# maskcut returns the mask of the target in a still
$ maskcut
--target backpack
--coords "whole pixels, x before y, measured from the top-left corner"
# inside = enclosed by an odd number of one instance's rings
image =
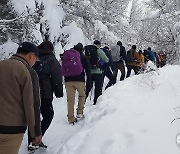
[[[46,62],[47,64],[46,59],[53,56],[45,56],[43,57],[39,57],[39,61],[36,61],[36,62],[33,66],[32,68],[35,70],[39,78],[39,82],[41,82],[45,79],[51,75],[46,71],[45,72],[44,67],[47,67],[43,65],[45,65]]]
[[[70,50],[66,50],[63,55],[62,63],[61,72],[62,70],[62,75],[66,77],[72,77],[80,75],[83,70],[83,68],[81,62],[80,53],[77,51],[73,49],[68,49]]]
[[[126,63],[130,63],[135,62],[135,58],[132,50],[128,50],[130,51],[127,51],[126,59]]]
[[[99,66],[99,59],[97,53],[97,47],[93,45],[89,45],[85,46],[85,54],[88,58],[90,62],[91,66],[91,68],[99,68],[100,64]]]
[[[120,62],[118,61],[122,60],[122,58],[120,54],[120,46],[118,45],[113,45],[115,46],[111,46],[111,54],[113,62]]]

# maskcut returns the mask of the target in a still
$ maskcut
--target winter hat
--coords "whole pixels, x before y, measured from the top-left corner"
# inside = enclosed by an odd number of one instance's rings
[[[84,50],[83,45],[82,43],[78,43],[78,44],[74,46],[74,49],[80,52],[82,52]]]
[[[132,49],[136,49],[136,45],[132,45]]]
[[[38,47],[38,49],[43,50],[50,52],[53,52],[54,48],[52,43],[49,41],[45,41],[41,43]]]
[[[120,40],[119,42],[118,40],[117,45],[122,46],[122,42]]]
[[[109,47],[107,46],[105,46],[104,49],[109,50]]]
[[[151,50],[151,47],[148,47],[147,50]]]
[[[99,40],[95,40],[94,43],[96,45],[101,45],[101,42]]]
[[[17,50],[17,53],[28,53],[32,52],[35,53],[35,54],[38,58],[39,54],[39,51],[35,44],[28,42],[24,42],[20,44]]]

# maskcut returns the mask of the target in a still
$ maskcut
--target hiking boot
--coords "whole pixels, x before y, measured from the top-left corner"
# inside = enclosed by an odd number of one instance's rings
[[[34,150],[39,148],[39,146],[35,144],[30,143],[28,146],[28,151],[34,151]]]
[[[79,114],[75,117],[78,119],[83,119],[84,118],[84,114]]]
[[[38,145],[40,149],[42,149],[46,150],[47,149],[47,145],[46,145],[42,142]]]
[[[77,121],[77,118],[74,118],[76,119],[72,122],[69,122],[70,125],[74,125]]]

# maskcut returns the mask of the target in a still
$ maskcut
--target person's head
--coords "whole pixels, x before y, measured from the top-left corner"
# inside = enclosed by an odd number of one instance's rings
[[[118,40],[117,45],[122,46],[122,42],[120,40],[119,42]]]
[[[37,48],[39,49],[40,53],[47,52],[53,53],[54,49],[54,48],[53,44],[49,41],[45,40],[47,41],[43,41]]]
[[[140,51],[137,53],[142,54],[142,50],[138,50]]]
[[[132,45],[132,49],[136,50],[136,45]]]
[[[110,50],[108,46],[106,46],[103,48],[107,51],[109,51]]]
[[[33,66],[38,59],[39,55],[39,52],[36,46],[37,45],[32,44],[34,43],[26,42],[22,42],[24,43],[20,44],[18,48],[16,53],[25,59],[31,67]]]
[[[97,48],[100,48],[101,46],[101,42],[98,40],[96,40],[95,39],[94,44]]]
[[[83,44],[81,43],[79,43],[75,45],[74,48],[76,50],[80,52],[83,52],[84,48],[83,49]]]
[[[147,50],[151,50],[151,47],[148,47]]]

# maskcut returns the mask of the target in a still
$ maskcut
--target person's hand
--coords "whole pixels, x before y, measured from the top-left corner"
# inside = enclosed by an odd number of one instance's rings
[[[40,135],[41,136],[37,136],[32,140],[32,144],[40,144],[42,141],[42,136]]]

